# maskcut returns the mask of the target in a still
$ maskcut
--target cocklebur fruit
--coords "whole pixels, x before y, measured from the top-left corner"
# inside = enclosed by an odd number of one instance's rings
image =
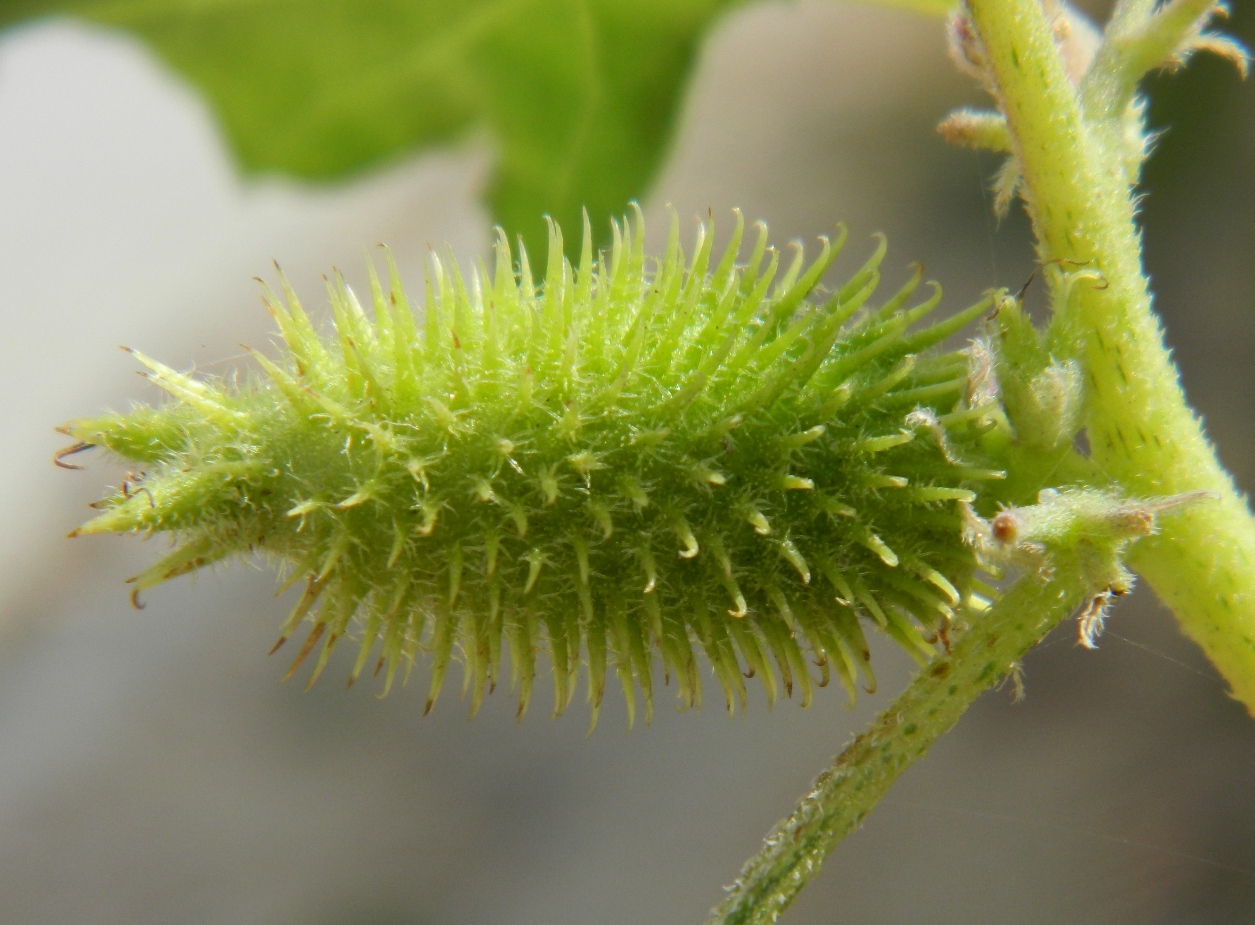
[[[716,259],[709,228],[700,227],[691,261],[682,251],[676,221],[662,259],[646,259],[638,220],[614,226],[613,247],[595,257],[586,225],[579,267],[564,260],[560,231],[553,227],[544,283],[535,280],[526,255],[498,240],[493,274],[433,258],[418,326],[390,259],[390,294],[371,276],[372,321],[340,278],[328,285],[336,330],[322,338],[285,283],[284,298],[265,295],[285,343],[279,360],[254,354],[261,373],[245,384],[194,378],[135,353],[171,403],[69,423],[64,430],[83,444],[106,447],[147,472],[101,503],[105,510],[76,533],[172,533],[176,550],[131,580],[139,591],[228,556],[262,552],[306,587],[279,640],[308,620],[312,627],[293,669],[321,642],[315,678],[340,640],[355,634],[360,648],[349,683],[366,667],[407,674],[419,650],[431,652],[430,709],[456,651],[474,711],[508,666],[523,714],[531,697],[538,649],[549,650],[557,713],[568,705],[583,663],[595,721],[609,669],[621,679],[631,716],[638,688],[651,712],[656,654],[685,706],[701,702],[698,650],[707,654],[731,710],[755,673],[773,699],[779,680],[810,701],[813,657],[823,684],[833,673],[853,695],[859,672],[873,683],[862,623],[877,626],[923,660],[971,590],[977,562],[956,507],[1001,473],[983,464],[975,443],[990,422],[962,404],[968,366],[964,353],[929,350],[991,306],[991,298],[929,328],[913,327],[937,306],[939,291],[906,309],[920,274],[882,304],[871,308],[885,244],[836,292],[819,284],[845,236],[807,264],[799,247],[787,261],[769,247],[763,225],[745,263],[738,262],[743,230],[739,213],[730,245]],[[944,430],[944,442],[906,421],[917,412]]]

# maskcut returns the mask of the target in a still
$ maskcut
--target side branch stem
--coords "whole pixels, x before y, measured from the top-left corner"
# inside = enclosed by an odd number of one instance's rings
[[[724,901],[713,910],[707,925],[763,925],[774,922],[816,872],[833,849],[847,834],[853,832],[905,769],[924,754],[937,738],[949,730],[981,693],[1000,682],[1029,649],[1079,605],[1083,594],[1079,577],[1056,572],[1048,583],[1034,575],[1022,578],[954,644],[950,653],[923,670],[894,702],[837,757],[833,765],[819,776],[790,816],[778,823],[766,838],[763,847],[746,865]]]
[[[1066,331],[1089,375],[1088,436],[1094,463],[1130,497],[1151,498],[1202,490],[1215,493],[1217,501],[1195,505],[1172,519],[1161,534],[1137,543],[1130,561],[1175,612],[1185,631],[1201,645],[1243,703],[1255,714],[1255,520],[1214,453],[1185,397],[1151,305],[1150,287],[1141,267],[1140,239],[1120,134],[1127,112],[1086,111],[1067,75],[1040,0],[967,0],[968,11],[988,62],[993,90],[1008,123],[1042,262],[1059,260],[1096,272],[1093,284],[1079,283],[1055,319],[1056,330]]]

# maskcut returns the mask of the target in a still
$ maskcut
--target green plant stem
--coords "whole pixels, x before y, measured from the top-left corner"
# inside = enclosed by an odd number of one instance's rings
[[[1040,0],[968,0],[969,13],[990,65],[997,98],[1008,122],[1042,261],[1066,260],[1098,272],[1094,284],[1079,284],[1055,324],[1076,333],[1076,348],[1089,373],[1091,389],[1087,426],[1093,460],[1130,496],[1147,498],[1200,490],[1212,491],[1218,499],[1182,510],[1159,535],[1136,544],[1130,563],[1176,613],[1185,631],[1200,644],[1242,701],[1255,716],[1255,521],[1203,433],[1201,424],[1188,405],[1151,304],[1149,286],[1141,265],[1140,237],[1119,136],[1125,113],[1086,111],[1056,49]]]
[[[817,871],[834,847],[848,834],[853,832],[905,769],[925,754],[938,737],[950,729],[981,693],[1000,682],[1029,649],[1081,603],[1082,583],[1076,572],[1057,569],[1048,583],[1036,575],[1024,577],[957,639],[948,655],[924,669],[892,704],[837,757],[832,767],[821,774],[790,816],[778,823],[767,837],[760,852],[748,861],[726,899],[714,909],[707,925],[752,925],[774,922]]]

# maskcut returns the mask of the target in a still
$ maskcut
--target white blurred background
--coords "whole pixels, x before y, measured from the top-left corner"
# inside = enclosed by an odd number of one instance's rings
[[[908,666],[892,646],[878,648],[882,690],[848,711],[839,691],[822,691],[810,710],[753,702],[746,718],[660,709],[652,726],[627,732],[621,703],[611,698],[592,736],[579,707],[555,721],[538,705],[521,726],[500,692],[471,724],[452,691],[423,719],[424,677],[380,702],[364,686],[342,693],[334,663],[313,692],[279,681],[286,664],[265,657],[291,601],[273,598],[274,577],[242,564],[153,591],[143,612],[130,609],[123,580],[159,553],[160,540],[62,539],[119,472],[97,456],[81,474],[52,468],[57,422],[156,398],[115,345],[129,344],[178,367],[207,369],[271,338],[252,276],[272,277],[278,259],[314,313],[325,310],[319,276],[334,265],[360,283],[365,246],[388,241],[413,283],[427,245],[448,242],[463,260],[486,249],[489,219],[478,200],[493,158],[482,138],[335,186],[310,187],[276,179],[241,181],[201,101],[128,38],[60,20],[0,33],[0,374],[5,482],[0,491],[0,912],[4,923],[354,925],[699,922],[767,830],[850,735],[905,684]],[[1027,701],[990,693],[835,854],[786,923],[1245,923],[1255,908],[1255,726],[1149,594],[1121,604],[1097,653],[1079,651],[1067,626],[1027,661]],[[921,258],[958,309],[989,285],[1020,286],[1032,268],[1023,216],[995,225],[984,188],[997,161],[944,147],[932,128],[952,106],[981,101],[948,64],[936,22],[816,1],[754,4],[725,20],[708,41],[666,169],[644,204],[653,230],[671,201],[684,217],[738,207],[771,223],[776,241],[825,233],[837,219],[851,224],[850,265],[875,229],[890,234],[887,284]],[[1217,66],[1159,84],[1175,124],[1148,176],[1148,262],[1189,392],[1244,487],[1255,484],[1250,253],[1255,239],[1255,94]]]

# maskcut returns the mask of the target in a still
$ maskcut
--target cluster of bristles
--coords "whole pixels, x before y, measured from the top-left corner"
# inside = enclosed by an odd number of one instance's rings
[[[553,227],[543,284],[501,236],[493,274],[482,265],[467,280],[452,261],[432,260],[418,325],[389,257],[390,293],[371,274],[372,321],[340,278],[329,284],[336,334],[322,338],[284,282],[284,299],[265,293],[287,348],[278,362],[253,354],[265,377],[244,386],[192,378],[135,353],[175,403],[67,424],[78,445],[103,445],[146,470],[142,482],[125,485],[79,533],[170,531],[180,543],[172,553],[131,581],[141,590],[228,556],[260,551],[280,559],[306,590],[281,633],[280,644],[305,620],[313,624],[292,670],[322,642],[315,678],[338,643],[353,633],[361,645],[349,683],[369,664],[388,679],[430,651],[430,709],[455,654],[463,663],[473,712],[508,669],[522,715],[531,697],[538,651],[549,650],[557,713],[567,707],[582,663],[595,720],[609,668],[618,673],[632,716],[638,689],[651,712],[656,654],[685,707],[702,699],[698,651],[706,653],[731,709],[746,698],[744,678],[757,675],[773,700],[780,682],[804,702],[833,675],[853,694],[860,672],[873,685],[863,623],[880,627],[920,659],[929,657],[973,589],[974,555],[964,543],[957,504],[999,473],[979,466],[977,439],[1000,419],[996,404],[972,398],[965,353],[923,353],[987,309],[988,300],[922,331],[911,328],[938,303],[939,290],[907,309],[919,273],[887,301],[871,307],[885,244],[837,291],[819,285],[845,235],[807,265],[799,248],[787,262],[767,244],[764,226],[742,264],[740,215],[724,255],[712,258],[711,229],[700,227],[691,261],[681,249],[677,222],[661,260],[645,257],[640,222],[615,224],[609,252],[594,255],[587,226],[578,267],[564,259],[561,234]]]

